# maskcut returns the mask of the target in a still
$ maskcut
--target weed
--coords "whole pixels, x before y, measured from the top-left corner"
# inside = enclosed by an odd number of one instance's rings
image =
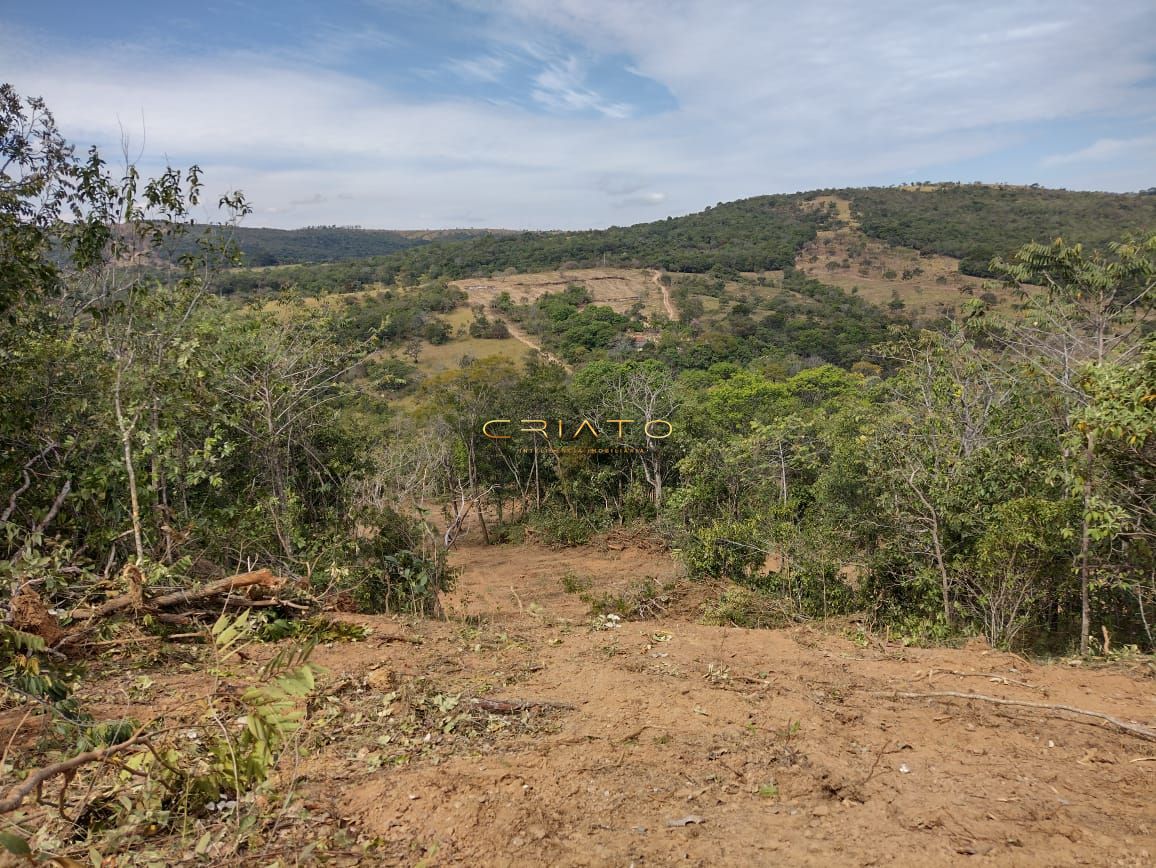
[[[787,601],[748,588],[736,586],[724,591],[717,599],[709,601],[703,606],[702,623],[717,626],[733,626],[747,628],[773,628],[783,626],[791,621],[790,605]]]
[[[567,572],[561,577],[561,582],[563,589],[566,593],[575,594],[584,592],[590,589],[591,585],[591,581],[588,577],[580,576],[572,570]]]

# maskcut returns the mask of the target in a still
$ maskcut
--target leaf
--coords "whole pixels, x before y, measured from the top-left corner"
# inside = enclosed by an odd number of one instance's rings
[[[212,832],[206,831],[198,840],[193,851],[197,855],[202,855],[206,853],[212,841]]]
[[[13,855],[30,858],[32,854],[32,850],[27,840],[21,837],[10,833],[0,832],[0,845]]]

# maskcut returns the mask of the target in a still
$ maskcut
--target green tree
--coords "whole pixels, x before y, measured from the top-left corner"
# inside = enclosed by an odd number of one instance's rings
[[[1111,243],[1107,250],[1085,251],[1080,244],[1069,245],[1058,239],[1050,245],[1031,243],[1019,249],[1010,260],[994,259],[992,267],[1003,274],[1025,299],[1027,314],[1018,321],[997,323],[990,331],[1028,369],[1047,380],[1055,390],[1062,419],[1065,448],[1059,469],[1067,486],[1082,502],[1077,563],[1081,598],[1081,653],[1087,653],[1091,624],[1091,590],[1098,547],[1105,547],[1122,532],[1121,511],[1107,497],[1097,426],[1083,418],[1094,399],[1086,384],[1099,382],[1106,364],[1127,365],[1144,351],[1139,338],[1156,301],[1156,234],[1143,240]]]

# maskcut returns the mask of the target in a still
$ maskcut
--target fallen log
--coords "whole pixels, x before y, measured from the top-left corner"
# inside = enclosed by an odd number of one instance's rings
[[[163,609],[197,602],[226,594],[231,594],[242,589],[256,587],[276,590],[283,586],[285,580],[272,574],[268,568],[236,575],[215,581],[196,589],[180,590],[138,602],[136,595],[129,593],[118,596],[93,609],[73,611],[70,616],[73,621],[98,619],[137,606],[148,609]]]
[[[190,622],[184,614],[163,612],[163,610],[184,607],[221,597],[234,606],[242,601],[236,594],[240,591],[247,592],[246,597],[257,589],[269,592],[280,591],[286,580],[277,576],[266,568],[216,580],[198,588],[179,590],[147,599],[137,587],[90,610],[76,610],[69,615],[73,621],[83,622],[81,626],[67,633],[52,645],[57,649],[75,643],[94,630],[103,618],[128,610],[149,612],[161,620],[169,623],[186,624]]]

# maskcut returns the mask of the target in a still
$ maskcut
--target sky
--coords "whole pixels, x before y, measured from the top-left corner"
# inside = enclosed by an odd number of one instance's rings
[[[892,0],[729,0],[428,0],[207,0],[199,5],[165,0],[63,0],[35,3],[0,0],[0,77],[24,95],[44,96],[64,134],[82,149],[96,143],[110,159],[130,158],[145,172],[196,163],[203,169],[207,193],[242,189],[255,209],[246,226],[360,225],[369,228],[580,228],[626,225],[698,211],[719,202],[768,193],[931,180],[985,181],[1125,192],[1156,186],[1156,4],[1149,0],[966,0],[959,2]]]

